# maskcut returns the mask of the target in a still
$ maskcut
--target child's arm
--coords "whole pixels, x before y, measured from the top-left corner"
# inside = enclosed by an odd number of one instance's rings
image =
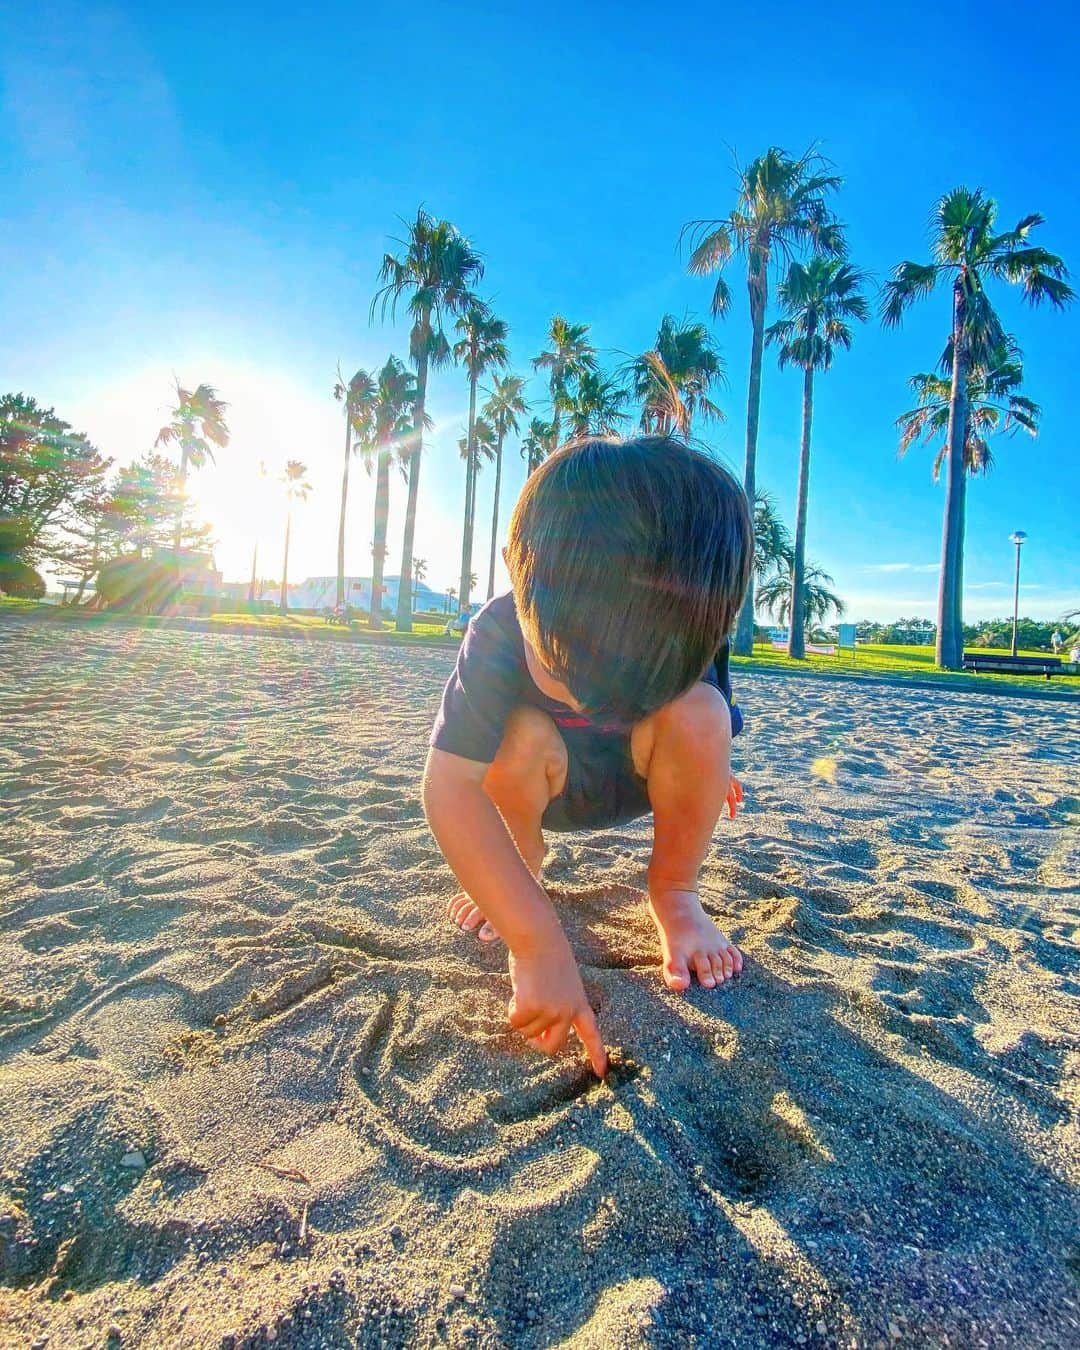
[[[423,801],[429,824],[448,862],[466,892],[507,943],[510,951],[510,972],[514,993],[510,1006],[510,1024],[546,1053],[554,1053],[564,1045],[571,1026],[576,1030],[599,1077],[606,1072],[606,1052],[568,942],[544,890],[527,868],[496,807],[482,788],[488,765],[432,748],[429,754],[423,781]]]

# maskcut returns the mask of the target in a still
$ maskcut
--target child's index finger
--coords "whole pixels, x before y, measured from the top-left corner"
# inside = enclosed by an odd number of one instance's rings
[[[573,1022],[573,1026],[588,1055],[594,1072],[598,1078],[603,1079],[607,1073],[608,1057],[596,1019],[591,1007],[586,1006]]]

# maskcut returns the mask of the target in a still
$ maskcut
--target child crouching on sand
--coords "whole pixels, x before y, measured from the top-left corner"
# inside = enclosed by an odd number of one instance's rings
[[[730,474],[714,461],[671,437],[642,437],[628,441],[590,440],[562,448],[529,477],[514,510],[505,554],[513,593],[492,599],[471,621],[432,732],[423,786],[424,807],[435,838],[463,888],[448,907],[455,923],[508,943],[511,983],[510,1024],[540,1050],[555,1054],[575,1029],[598,1075],[606,1071],[605,1049],[569,944],[539,879],[545,852],[543,832],[607,827],[653,812],[654,842],[648,871],[649,911],[659,933],[663,979],[672,990],[686,990],[694,978],[710,989],[742,970],[742,956],[706,914],[698,898],[698,873],[725,802],[733,815],[742,792],[730,772],[730,742],[743,723],[729,691],[727,640],[745,592],[752,561],[752,530],[745,495]]]

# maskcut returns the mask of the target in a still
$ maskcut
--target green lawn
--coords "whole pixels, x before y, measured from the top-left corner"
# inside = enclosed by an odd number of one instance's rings
[[[1080,692],[1080,676],[1056,675],[1048,682],[1040,675],[1022,675],[981,673],[977,675],[942,671],[935,667],[933,646],[899,645],[859,645],[853,653],[848,650],[833,656],[811,654],[802,662],[792,660],[769,644],[755,644],[753,658],[732,658],[733,667],[835,675],[900,678],[916,678],[944,684],[954,688],[975,688],[1028,687],[1044,690],[1049,687]],[[1020,655],[1045,656],[1042,652],[1021,650]]]
[[[960,689],[1004,690],[1014,688],[1080,694],[1080,675],[1060,675],[1047,682],[1042,676],[995,674],[974,675],[941,671],[934,666],[934,647],[869,645],[834,656],[809,655],[804,662],[795,662],[769,644],[756,644],[752,658],[732,658],[733,669],[781,671],[793,674],[924,680]],[[391,623],[380,633],[373,633],[362,621],[354,621],[351,628],[327,624],[320,615],[220,613],[202,619],[180,620],[178,624],[204,626],[206,631],[238,634],[257,632],[315,640],[362,641],[450,645],[457,640],[443,636],[443,623],[415,619],[412,634],[396,634]],[[154,616],[113,616],[40,603],[0,598],[0,613],[38,613],[51,619],[97,626],[115,621],[149,628],[168,627],[172,621]],[[1022,651],[1023,655],[1040,656],[1046,653]]]
[[[211,628],[227,631],[230,627],[257,628],[270,632],[303,630],[309,633],[313,630],[324,636],[345,639],[351,634],[373,635],[367,621],[354,620],[350,626],[327,624],[323,617],[309,615],[247,614],[220,613],[208,617]],[[444,624],[414,620],[412,638],[443,637]],[[393,621],[388,620],[382,633],[393,632]]]
[[[321,616],[271,613],[219,613],[207,616],[175,619],[151,615],[105,613],[5,597],[0,600],[0,614],[7,612],[23,614],[34,612],[50,620],[95,626],[115,622],[149,628],[189,625],[206,626],[208,631],[248,633],[255,631],[283,636],[346,641],[353,639],[408,641],[429,641],[437,638],[443,644],[454,640],[443,636],[444,624],[414,620],[412,634],[395,634],[391,620],[380,634],[372,632],[366,622],[354,621],[350,627],[327,624]]]

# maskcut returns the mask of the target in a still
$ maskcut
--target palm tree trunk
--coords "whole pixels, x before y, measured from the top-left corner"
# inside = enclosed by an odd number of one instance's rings
[[[177,553],[180,549],[182,532],[185,501],[184,501],[189,458],[187,447],[182,445],[181,452],[181,460],[178,477],[179,481],[179,488],[176,521],[173,542],[173,552]]]
[[[767,279],[768,257],[751,250],[748,272],[748,285],[752,322],[752,345],[748,392],[744,479],[744,489],[752,513],[756,496],[756,452],[760,407],[765,318],[767,302]],[[754,616],[754,578],[751,572],[744,602],[738,618],[734,650],[737,655],[750,656],[753,650]]]
[[[806,528],[813,404],[813,366],[807,366],[804,373],[803,418],[796,511],[795,537],[793,555],[788,654],[793,659],[805,659],[806,598],[805,593]]]
[[[250,583],[248,600],[253,610],[256,600],[257,574],[258,542],[256,541],[253,551],[252,570]]]
[[[382,597],[387,538],[388,534],[390,457],[389,449],[381,447],[378,454],[376,478],[375,507],[373,541],[373,568],[369,622],[372,629],[382,629]]]
[[[466,489],[459,592],[462,610],[467,610],[470,598],[469,580],[472,569],[471,564],[476,470],[475,461],[475,420],[477,376],[470,376],[470,394],[466,457]]]
[[[470,564],[471,562],[472,547],[475,543],[476,513],[476,506],[479,472],[479,448],[478,443],[475,447],[473,463],[473,472],[470,503]],[[472,570],[470,566],[470,575]]]
[[[337,557],[336,605],[341,608],[345,603],[344,565],[347,499],[349,482],[349,473],[352,444],[352,424],[348,393],[345,395],[346,423],[345,455],[342,482]]]
[[[967,317],[961,276],[954,286],[953,363],[947,442],[948,446],[941,571],[939,587],[936,661],[942,669],[957,670],[962,669],[962,614],[963,558],[967,470],[964,453],[968,427],[968,400],[967,383],[969,362],[965,329]]]
[[[428,356],[425,350],[417,359],[417,390],[413,416],[414,443],[409,462],[408,489],[399,580],[396,626],[397,632],[412,632],[412,560],[415,537],[415,530],[428,368]]]
[[[279,601],[279,609],[281,614],[287,614],[288,610],[287,592],[288,580],[288,566],[291,526],[291,509],[287,515],[281,586]]]
[[[488,585],[487,590],[487,599],[491,600],[494,595],[494,586],[498,530],[503,442],[504,437],[501,433],[498,438],[496,454],[496,469],[494,489],[494,500],[490,548]]]
[[[550,386],[552,406],[552,418],[553,438],[552,451],[558,449],[560,441],[560,412],[558,404],[556,389],[556,382],[553,376]]]

